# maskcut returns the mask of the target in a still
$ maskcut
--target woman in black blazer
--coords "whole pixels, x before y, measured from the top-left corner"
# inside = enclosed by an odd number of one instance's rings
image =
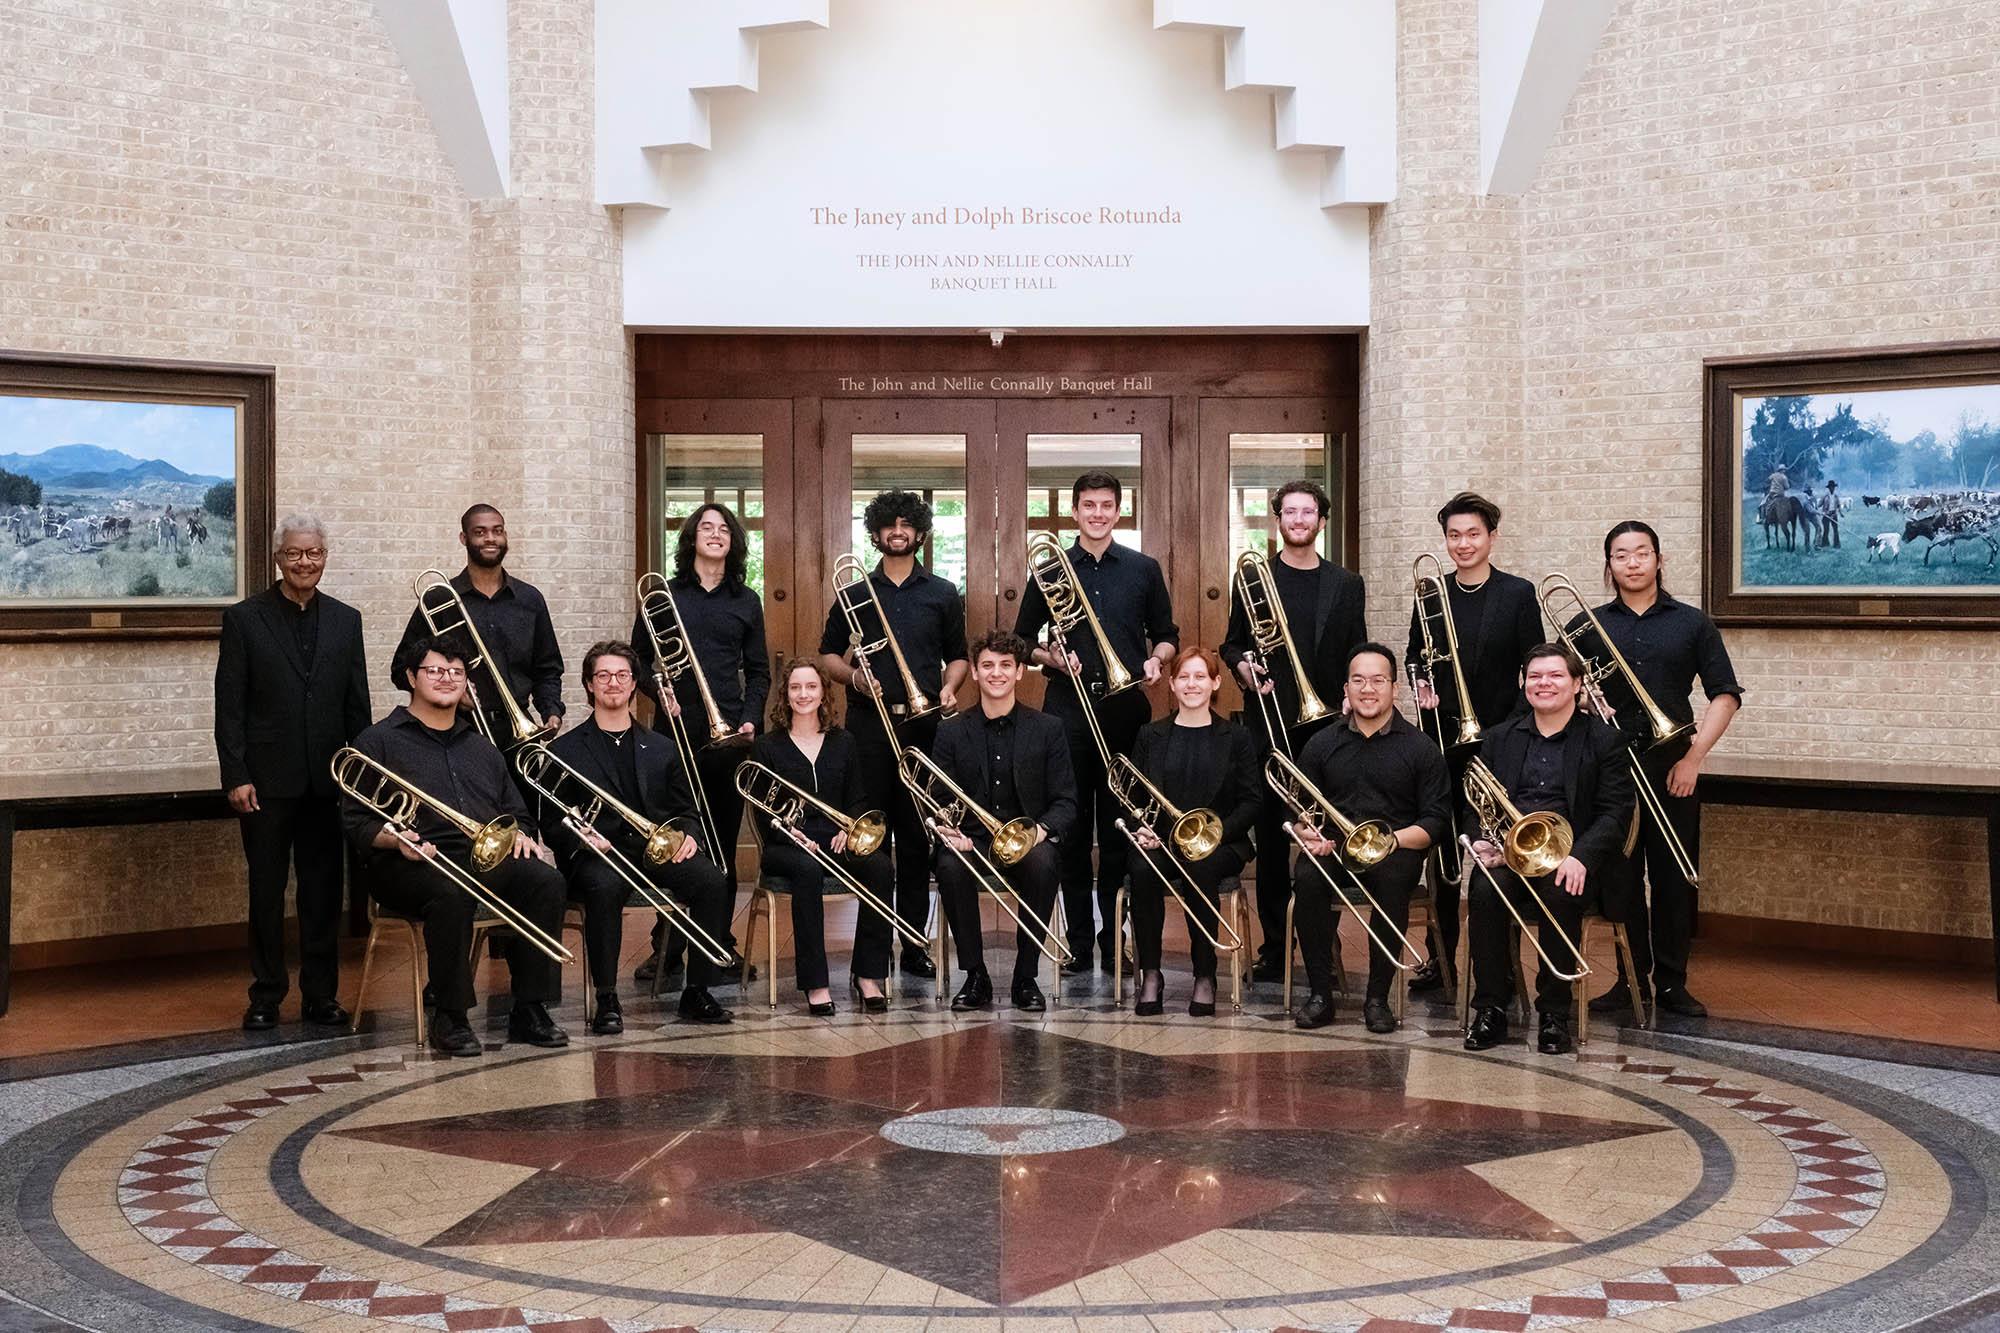
[[[772,704],[768,731],[753,745],[753,758],[803,790],[847,814],[857,816],[866,810],[863,782],[853,735],[829,723],[828,681],[813,658],[795,657],[786,664],[779,696]],[[761,837],[764,874],[789,881],[797,984],[806,994],[811,1015],[833,1016],[824,933],[825,868],[760,810],[753,810]],[[871,1014],[887,1011],[885,987],[892,931],[885,917],[863,904],[857,918],[850,987],[862,1007]],[[825,814],[808,806],[799,831],[885,902],[894,902],[893,872],[889,857],[880,849],[863,858],[847,853],[845,836]]]
[[[1134,764],[1180,812],[1209,808],[1222,819],[1223,845],[1199,861],[1184,861],[1162,842],[1156,829],[1134,829],[1136,836],[1185,893],[1187,881],[1165,864],[1169,857],[1185,868],[1201,892],[1189,905],[1211,932],[1218,929],[1217,887],[1222,879],[1238,874],[1252,854],[1250,838],[1261,806],[1263,785],[1259,777],[1254,744],[1249,730],[1214,715],[1212,699],[1221,682],[1221,662],[1216,652],[1200,647],[1183,648],[1169,668],[1177,712],[1140,729],[1132,755]],[[1134,1013],[1153,1016],[1163,1012],[1162,937],[1168,888],[1143,857],[1131,861],[1132,932],[1139,977]],[[1206,938],[1190,924],[1190,952],[1195,985],[1188,1012],[1193,1016],[1213,1015],[1217,954]]]

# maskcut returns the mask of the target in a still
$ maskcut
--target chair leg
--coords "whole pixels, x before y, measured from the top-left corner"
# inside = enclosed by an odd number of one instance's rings
[[[1455,1004],[1459,1029],[1464,1030],[1469,1029],[1470,985],[1471,968],[1469,955],[1470,941],[1470,930],[1462,928],[1454,968],[1458,983],[1455,988]]]
[[[1114,939],[1122,942],[1127,902],[1127,888],[1121,884],[1114,894],[1114,910],[1113,929]],[[1123,1006],[1123,962],[1124,950],[1121,943],[1114,951],[1114,1008]]]
[[[1588,998],[1585,978],[1580,977],[1571,983],[1573,1017],[1575,1036],[1575,1048],[1580,1054],[1588,1038],[1589,1013]],[[1587,950],[1589,930],[1589,922],[1587,918],[1580,926],[1578,944],[1579,950]]]
[[[1285,916],[1285,945],[1282,981],[1285,1009],[1289,1012],[1293,1007],[1294,939],[1294,903],[1288,899]],[[1335,957],[1338,961],[1338,945],[1336,940]]]
[[[761,903],[765,921],[767,968],[767,1000],[770,1011],[778,1010],[776,952],[776,895],[770,892],[760,890],[758,899]]]
[[[949,924],[945,917],[940,900],[935,933],[933,937],[934,961],[938,973],[936,999],[941,1005],[945,1003],[950,990],[949,960],[951,953]]]
[[[1232,1012],[1239,1014],[1243,1011],[1242,988],[1243,955],[1248,946],[1248,925],[1243,904],[1244,895],[1241,889],[1230,895],[1230,915],[1240,947],[1230,952],[1232,988]]]
[[[1643,998],[1626,928],[1622,922],[1612,922],[1613,937],[1622,972],[1626,979],[1635,1018],[1642,1029],[1648,1029],[1652,1026],[1653,1016],[1651,1005]]]
[[[1524,1028],[1531,1022],[1532,1012],[1521,956],[1522,947],[1525,942],[1524,933],[1517,926],[1510,933],[1512,944],[1510,952],[1510,961],[1513,971],[1516,1006],[1521,1024]]]
[[[374,955],[380,932],[380,924],[373,924],[371,928],[364,949],[364,956],[357,993],[350,1020],[350,1032],[356,1032],[360,1030],[367,994],[367,990]],[[419,989],[419,1009],[421,993]]]
[[[425,982],[424,969],[424,945],[421,926],[411,922],[408,932],[416,1032],[418,1045],[422,1048],[427,1046],[428,1021],[423,1000]]]

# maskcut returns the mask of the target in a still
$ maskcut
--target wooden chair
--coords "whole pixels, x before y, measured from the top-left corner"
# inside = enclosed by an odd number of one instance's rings
[[[1591,911],[1584,915],[1579,946],[1588,955],[1592,923],[1604,923],[1610,927],[1615,951],[1627,983],[1634,1012],[1642,1027],[1649,1027],[1652,1021],[1651,1010],[1641,996],[1627,932],[1623,922],[1610,921],[1599,912]],[[1522,930],[1510,917],[1510,956],[1514,977],[1514,1007],[1524,1028],[1529,1023],[1531,1009],[1522,959]],[[1581,1050],[1588,1038],[1589,1022],[1588,974],[1571,982],[1573,1019],[1576,1049]],[[1469,929],[1462,931],[1459,955],[1459,975],[1466,982],[1459,987],[1457,1014],[1460,1029],[1467,1027],[1470,1000]]]
[[[573,931],[579,936],[579,947],[575,950],[582,973],[585,1023],[593,1022],[596,1015],[596,993],[586,951],[583,945],[583,906],[576,902],[567,902],[557,936]],[[482,907],[478,911],[473,926],[470,955],[471,964],[476,972],[483,948],[493,931],[507,928],[506,923],[497,915]]]
[[[1232,1012],[1242,1012],[1242,958],[1249,945],[1246,898],[1239,875],[1224,877],[1218,884],[1219,915],[1233,928],[1244,947],[1227,952],[1230,968]],[[1114,897],[1114,938],[1124,940],[1128,897],[1128,884],[1120,884]],[[1114,962],[1114,1004],[1123,1005],[1124,949],[1121,944]],[[1190,921],[1189,930],[1195,927]]]
[[[368,988],[376,946],[385,934],[402,935],[409,951],[417,1046],[424,1047],[427,1043],[428,1022],[423,997],[426,982],[423,925],[419,918],[380,908],[372,897],[366,897],[370,929],[365,947],[360,982],[352,1012],[350,1031],[359,1032],[365,1012]]]

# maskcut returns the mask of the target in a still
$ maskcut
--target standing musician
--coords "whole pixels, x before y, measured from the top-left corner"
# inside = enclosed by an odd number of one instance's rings
[[[968,671],[963,599],[955,585],[921,567],[916,558],[932,529],[932,508],[921,496],[901,489],[877,494],[864,509],[863,522],[881,558],[863,587],[835,592],[849,602],[870,638],[891,632],[920,691],[947,713],[953,708]],[[847,687],[845,721],[858,751],[857,761],[868,804],[888,814],[895,871],[895,907],[901,918],[920,925],[927,919],[932,847],[922,819],[900,775],[898,756],[903,744],[931,752],[940,712],[911,718],[910,699],[900,672],[886,654],[868,662],[856,660],[848,618],[837,601],[830,609],[820,644],[820,664],[828,676]],[[926,953],[905,944],[900,963],[905,973],[934,979],[937,967]]]
[[[1396,710],[1397,663],[1390,648],[1366,641],[1350,652],[1344,688],[1345,717],[1318,731],[1300,755],[1298,765],[1339,811],[1357,824],[1380,820],[1392,832],[1396,849],[1370,867],[1353,871],[1377,905],[1363,1013],[1368,1032],[1381,1034],[1397,1030],[1388,997],[1396,967],[1379,938],[1405,939],[1411,895],[1421,875],[1427,850],[1451,835],[1452,819],[1447,765],[1440,749]],[[1311,991],[1295,1016],[1296,1027],[1312,1029],[1333,1021],[1333,950],[1338,947],[1338,916],[1331,880],[1342,874],[1341,846],[1321,830],[1303,835],[1303,846],[1320,865],[1301,857],[1294,878],[1296,926]]]
[[[532,822],[502,755],[458,710],[465,691],[465,652],[450,638],[418,638],[405,650],[408,702],[356,737],[352,747],[464,816],[481,823],[506,815],[521,825],[510,855],[477,878],[550,938],[559,932],[564,900],[564,881],[530,833]],[[348,844],[365,855],[370,892],[382,906],[423,920],[430,983],[436,994],[436,1015],[429,1032],[432,1049],[450,1056],[477,1056],[484,1050],[466,1018],[474,997],[470,950],[477,903],[424,861],[441,856],[469,869],[470,842],[466,834],[425,805],[418,807],[410,837],[402,836],[377,813],[349,797],[342,810]],[[545,1008],[560,999],[560,967],[518,931],[507,931],[506,950],[513,995],[508,1039],[543,1047],[564,1047],[568,1039]]]
[[[317,590],[327,559],[327,540],[322,521],[307,513],[282,519],[272,540],[279,581],[224,612],[215,681],[215,739],[223,787],[239,821],[247,867],[252,977],[243,1026],[248,1031],[273,1028],[289,985],[284,938],[285,894],[289,863],[297,873],[302,1016],[309,1025],[344,1025],[350,1017],[337,999],[339,913],[342,887],[339,810],[328,764],[335,752],[371,721],[361,620],[357,610]]]
[[[1307,478],[1280,486],[1269,502],[1282,544],[1270,569],[1286,619],[1313,690],[1323,700],[1341,694],[1351,652],[1366,640],[1364,579],[1321,557],[1316,548],[1330,516],[1331,500],[1324,488]],[[1230,620],[1219,654],[1245,689],[1269,696],[1286,734],[1273,734],[1269,714],[1246,698],[1245,712],[1257,717],[1265,747],[1296,753],[1323,723],[1296,727],[1300,690],[1288,670],[1266,674],[1253,656],[1254,638],[1240,586],[1233,586]],[[1255,981],[1275,981],[1281,977],[1289,944],[1284,938],[1285,912],[1292,886],[1291,840],[1282,829],[1287,814],[1281,802],[1265,801],[1256,833],[1256,904],[1263,938],[1252,975]]]
[[[1184,903],[1190,914],[1201,914],[1188,930],[1194,987],[1187,1011],[1193,1016],[1213,1016],[1217,966],[1216,951],[1209,937],[1219,928],[1218,884],[1241,871],[1251,853],[1250,836],[1260,810],[1264,785],[1257,770],[1255,744],[1247,730],[1215,715],[1210,705],[1222,679],[1220,658],[1210,649],[1193,646],[1180,650],[1172,663],[1170,682],[1177,706],[1175,714],[1142,727],[1133,746],[1132,763],[1178,811],[1213,810],[1221,819],[1222,845],[1197,861],[1185,858],[1151,826],[1135,828],[1132,836],[1156,857],[1169,857],[1185,871],[1173,891],[1186,888],[1191,880],[1199,896]],[[1143,1016],[1163,1013],[1162,940],[1168,884],[1145,856],[1131,859],[1131,909],[1134,950],[1140,972],[1134,1012]]]
[[[1058,846],[1077,823],[1079,799],[1071,765],[1072,742],[1060,720],[1019,703],[1016,694],[1030,648],[1019,636],[996,629],[980,636],[970,646],[979,706],[940,724],[933,757],[939,769],[1001,822],[1024,818],[1036,824],[1036,842],[1022,858],[998,869],[1036,919],[1048,921],[1061,880]],[[992,1003],[992,985],[984,963],[979,884],[960,858],[941,852],[936,865],[940,896],[966,979],[950,1005],[954,1012],[985,1009]],[[1040,944],[1024,923],[1018,930],[1011,994],[1014,1006],[1024,1012],[1043,1013],[1047,1004],[1035,978]],[[936,828],[939,839],[965,854],[986,829],[967,810],[959,828]]]
[[[503,567],[509,548],[504,516],[492,506],[481,502],[463,512],[459,539],[468,554],[465,568],[450,580],[478,635],[496,660],[490,664],[493,675],[480,678],[466,697],[476,693],[488,735],[504,742],[512,733],[504,701],[492,696],[486,681],[503,678],[518,708],[531,704],[551,732],[559,730],[564,711],[562,692],[563,661],[545,597],[537,588],[508,574]],[[408,652],[431,633],[420,608],[412,613],[391,664],[391,678],[397,689],[404,689]]]
[[[825,675],[813,659],[795,656],[785,666],[782,697],[773,701],[768,730],[755,744],[753,758],[796,787],[848,815],[859,816],[871,808],[856,736],[832,723]],[[762,818],[762,862],[765,873],[789,880],[797,982],[815,1018],[834,1015],[825,943],[823,897],[827,889],[825,868],[780,825],[756,811],[752,818]],[[883,915],[862,903],[856,921],[850,989],[866,1012],[885,1012],[891,925]],[[892,901],[894,872],[885,849],[858,857],[847,846],[847,833],[826,814],[806,805],[797,831],[884,902]]]
[[[1108,672],[1094,634],[1070,637],[1068,659],[1051,646],[1036,643],[1052,620],[1041,586],[1030,579],[1013,632],[1030,646],[1049,683],[1044,705],[1067,729],[1078,811],[1075,828],[1061,843],[1062,881],[1071,961],[1061,969],[1068,974],[1089,973],[1094,932],[1102,970],[1111,973],[1121,942],[1113,937],[1116,888],[1127,875],[1128,846],[1114,824],[1120,810],[1104,789],[1105,762],[1082,710],[1094,706],[1108,752],[1128,755],[1139,728],[1150,718],[1150,704],[1140,688],[1100,698]],[[1156,559],[1113,540],[1122,502],[1122,483],[1108,472],[1094,471],[1081,474],[1073,484],[1071,513],[1078,535],[1065,552],[1091,609],[1122,666],[1148,686],[1157,680],[1178,650],[1178,630],[1161,567]],[[1091,842],[1094,829],[1098,845],[1095,899],[1101,927],[1093,927]]]
[[[712,746],[699,751],[693,779],[701,785],[723,845],[713,849],[713,858],[724,874],[732,909],[737,891],[736,841],[741,828],[743,801],[734,784],[734,774],[756,734],[771,683],[761,598],[747,583],[748,539],[740,520],[727,506],[709,501],[688,515],[680,528],[669,587],[693,653],[724,722],[735,727],[744,740],[741,746]],[[632,639],[640,658],[640,687],[660,709],[701,718],[706,707],[690,671],[676,678],[674,690],[662,700],[654,684],[655,657],[642,614],[635,618]],[[642,984],[654,982],[656,966],[665,966],[667,984],[681,968],[686,942],[677,931],[667,931],[663,949],[660,945],[664,922],[654,923],[655,955],[639,967],[635,979]],[[655,730],[669,732],[670,722],[663,713],[654,718]],[[733,950],[736,944],[726,930],[715,937]]]
[[[1582,666],[1565,645],[1546,643],[1533,646],[1524,657],[1523,675],[1529,708],[1485,733],[1479,757],[1521,814],[1548,813],[1566,820],[1574,836],[1567,854],[1548,874],[1526,881],[1504,866],[1501,852],[1469,813],[1462,826],[1473,839],[1470,848],[1486,871],[1472,877],[1469,915],[1472,1017],[1464,1044],[1467,1050],[1487,1050],[1507,1038],[1507,1007],[1512,1001],[1512,917],[1498,898],[1503,884],[1516,910],[1537,923],[1542,959],[1537,976],[1538,1050],[1546,1055],[1570,1051],[1571,991],[1549,959],[1551,928],[1579,949],[1588,896],[1615,863],[1633,810],[1634,788],[1618,731],[1579,708]]]
[[[1437,607],[1420,599],[1413,607],[1407,655],[1414,681],[1417,707],[1433,715],[1432,734],[1444,739],[1451,762],[1451,787],[1456,811],[1461,804],[1464,766],[1477,744],[1468,745],[1462,753],[1452,743],[1467,716],[1466,701],[1458,698],[1458,680],[1463,677],[1475,733],[1498,725],[1524,706],[1518,667],[1527,649],[1547,639],[1535,586],[1528,580],[1493,567],[1491,558],[1501,518],[1500,506],[1473,491],[1455,495],[1437,512],[1453,574],[1442,581],[1460,661],[1436,671],[1424,652],[1427,627],[1432,648],[1444,652],[1447,637],[1437,618]],[[1445,957],[1455,957],[1458,944],[1462,865],[1454,839],[1441,839],[1430,853],[1440,950]],[[1410,981],[1411,992],[1439,989],[1444,982],[1439,960],[1433,957]],[[1421,623],[1428,610],[1431,623]]]
[[[699,822],[676,749],[670,740],[635,725],[631,710],[640,671],[636,649],[616,640],[595,643],[583,659],[582,682],[592,709],[588,718],[549,744],[553,753],[583,776],[650,821],[672,823],[689,835],[666,864],[653,864],[640,855],[641,838],[628,822],[603,819],[584,836],[615,844],[656,886],[686,907],[699,925],[718,940],[727,929],[733,904],[721,872],[699,841]],[[605,859],[581,845],[576,834],[543,811],[543,823],[568,881],[570,898],[583,904],[585,944],[590,972],[597,989],[593,1034],[614,1036],[625,1029],[615,981],[621,952],[624,909],[633,891]],[[707,989],[722,979],[713,964],[698,955],[690,964],[677,1011],[682,1018],[696,1023],[725,1024],[732,1018]]]
[[[1594,613],[1653,701],[1673,723],[1689,728],[1695,721],[1689,695],[1698,677],[1710,703],[1693,733],[1646,750],[1645,718],[1620,672],[1612,672],[1602,685],[1619,729],[1640,748],[1640,764],[1692,866],[1698,866],[1700,821],[1695,789],[1702,764],[1738,712],[1743,694],[1718,627],[1706,613],[1669,595],[1660,579],[1663,562],[1656,531],[1643,521],[1626,520],[1611,528],[1604,541],[1607,579],[1617,595]],[[1697,891],[1675,856],[1668,835],[1647,805],[1641,809],[1639,842],[1625,857],[1628,871],[1617,886],[1607,911],[1625,919],[1643,1001],[1649,980],[1657,1007],[1681,1016],[1704,1017],[1707,1009],[1686,988]],[[1595,1012],[1617,1012],[1630,1004],[1623,976],[1591,1003]]]

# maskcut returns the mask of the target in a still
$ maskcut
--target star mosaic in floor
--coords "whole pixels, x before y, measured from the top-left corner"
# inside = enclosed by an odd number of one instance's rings
[[[3,1251],[7,1289],[52,1319],[125,1333],[191,1328],[676,1329],[1298,1329],[1883,1328],[1948,1306],[1976,1320],[1995,1233],[1985,1205],[2000,1154],[1992,1129],[1862,1080],[1710,1041],[1594,1039],[1580,1058],[1541,1058],[1517,1046],[1477,1057],[1419,1029],[1375,1039],[1354,1024],[1306,1034],[1265,1017],[1139,1022],[1112,1010],[1066,1007],[1043,1021],[962,1020],[917,1006],[878,1020],[751,1019],[726,1032],[672,1026],[545,1053],[510,1046],[476,1062],[432,1062],[407,1045],[362,1039],[119,1071],[118,1087],[20,1129],[3,1170],[17,1213]]]

